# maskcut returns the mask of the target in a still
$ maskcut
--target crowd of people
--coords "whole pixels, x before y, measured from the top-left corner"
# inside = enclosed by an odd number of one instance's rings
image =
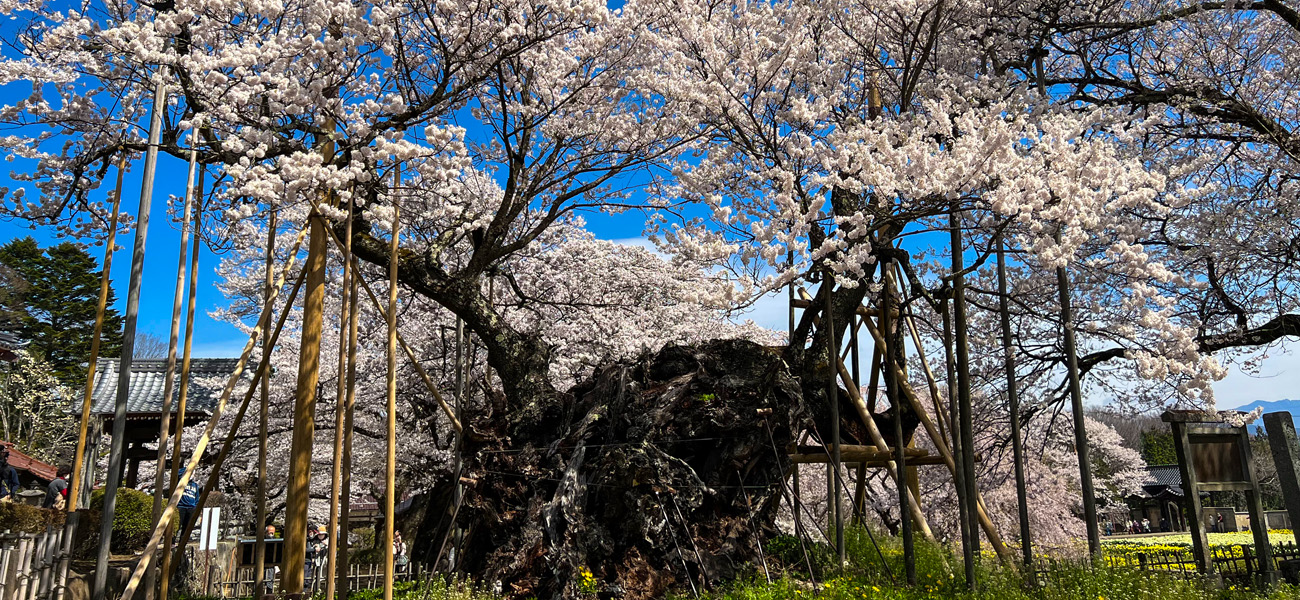
[[[1149,518],[1144,518],[1140,520],[1135,519],[1127,521],[1109,521],[1105,523],[1105,535],[1112,535],[1139,534],[1173,531],[1168,519],[1162,518],[1158,525],[1154,526]]]

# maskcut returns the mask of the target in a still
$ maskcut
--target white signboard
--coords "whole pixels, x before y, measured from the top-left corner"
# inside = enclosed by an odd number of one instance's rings
[[[220,507],[204,507],[202,517],[200,539],[200,550],[216,550],[219,536],[220,512]]]

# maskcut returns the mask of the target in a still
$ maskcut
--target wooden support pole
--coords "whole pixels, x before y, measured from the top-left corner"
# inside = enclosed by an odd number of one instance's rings
[[[178,250],[178,262],[168,343],[168,351],[165,369],[163,399],[155,471],[152,516],[153,523],[157,525],[167,488],[162,483],[165,479],[171,423],[172,400],[180,334],[181,314],[185,291],[188,244],[191,217],[195,195],[194,191],[197,157],[197,146],[191,146],[188,167],[182,218],[180,225],[181,234]],[[154,572],[150,571],[145,588],[151,593],[154,589]],[[179,447],[182,422],[178,420],[177,443]],[[166,599],[166,595],[160,594],[159,598]]]
[[[894,414],[895,461],[897,469],[895,480],[898,490],[898,499],[900,507],[900,536],[902,540],[905,577],[908,585],[916,585],[915,549],[912,531],[912,521],[904,516],[909,512],[912,497],[915,492],[908,487],[908,473],[906,469],[906,447],[902,422],[903,415],[898,372],[901,359],[901,328],[896,328],[893,316],[893,277],[888,260],[882,271],[883,286],[881,292],[880,327],[882,334],[888,336],[889,342],[883,349],[884,369],[887,394]]]
[[[397,331],[398,254],[400,226],[400,206],[394,189],[393,217],[389,253],[388,307],[386,312],[387,326],[387,394],[385,495],[384,514],[385,521],[384,542],[384,579],[383,600],[393,600],[393,582],[395,574],[394,545],[396,479],[396,409]]]
[[[186,487],[205,451],[239,380],[266,322],[272,304],[268,303],[264,308],[256,326],[251,332],[239,359],[218,399],[203,433],[199,438],[186,466],[186,471],[175,481],[172,494],[160,518],[161,523],[156,526],[137,563],[132,576],[119,600],[131,600],[139,586],[167,529],[166,524],[177,511],[177,506]],[[305,227],[300,233],[289,256],[291,257],[285,273],[292,267],[294,256],[308,231]],[[296,296],[306,272],[303,272],[295,284],[292,295]],[[285,274],[281,273],[280,280],[282,284]]]
[[[347,341],[351,319],[348,293],[351,288],[352,242],[353,201],[349,199],[345,240],[341,263],[342,276],[338,346],[337,379],[335,402],[335,429],[331,478],[331,498],[328,531],[329,535],[325,581],[325,598],[334,600],[337,587],[336,581],[339,532],[339,508],[342,501],[342,486],[343,448],[345,440],[347,380],[346,373],[348,360]]]
[[[929,417],[916,393],[907,382],[901,381],[899,387],[902,399],[911,403],[914,412],[939,452],[946,459],[955,480],[960,474],[955,453],[950,450],[945,439],[940,433],[933,420]],[[998,556],[1005,562],[1010,562],[1010,553],[995,526],[982,499],[982,494],[976,489],[970,503],[973,514],[974,527],[977,527],[985,533]],[[889,345],[884,339],[879,329],[867,321],[867,330],[877,345],[887,349]],[[973,453],[972,460],[977,460]]]
[[[842,505],[842,463],[840,453],[841,436],[840,431],[840,417],[838,393],[838,374],[834,368],[828,368],[827,397],[831,413],[831,461],[829,465],[833,473],[827,482],[832,488],[832,492],[828,497],[832,503],[832,517],[834,529],[834,538],[839,568],[843,568],[846,558],[846,554]],[[839,362],[839,349],[833,315],[834,309],[833,302],[835,278],[829,268],[824,275],[825,299],[823,324],[826,328],[828,361]]]
[[[971,403],[970,361],[969,356],[968,331],[964,284],[964,250],[959,200],[954,200],[949,214],[951,239],[953,318],[953,329],[955,337],[955,347],[958,406],[961,420],[954,425],[960,428],[963,442],[961,450],[961,465],[964,472],[963,478],[969,503],[968,508],[974,509],[978,490],[974,460],[973,413]],[[970,536],[971,558],[978,555],[980,542],[977,523],[970,523]],[[966,566],[968,578],[967,584],[972,590],[976,585],[973,563]],[[967,518],[973,518],[975,510],[970,510]]]
[[[99,294],[87,368],[87,374],[80,415],[77,441],[67,499],[67,511],[64,528],[64,555],[70,557],[73,549],[72,544],[80,519],[79,508],[87,466],[93,474],[94,462],[87,462],[85,458],[96,373],[102,337],[104,318],[110,286],[111,267],[120,215],[120,202],[126,162],[125,157],[118,160],[115,189],[112,195],[112,206],[102,268]],[[61,591],[66,585],[70,560],[65,560],[60,565],[58,576],[58,585]]]
[[[337,600],[347,600],[350,591],[347,577],[350,566],[349,548],[351,481],[353,429],[356,395],[356,355],[360,307],[358,303],[358,285],[359,273],[354,273],[348,292],[351,309],[349,316],[347,361],[347,386],[344,427],[343,466],[340,483],[341,487],[341,497],[339,521],[339,539],[335,541],[340,547],[337,592]]]
[[[890,448],[880,432],[859,391],[855,386],[846,386],[850,397],[853,402],[874,445],[882,451],[889,452]],[[909,505],[912,516],[926,540],[933,540],[933,534],[924,516],[919,510],[917,502],[913,499]],[[841,359],[836,355],[829,357],[838,369],[841,377],[848,379],[851,375]],[[892,472],[895,468],[891,459],[888,472],[892,480],[896,475]]]
[[[327,240],[323,218],[318,212],[309,216],[310,228],[308,257],[304,267],[306,276],[306,291],[303,304],[302,332],[293,418],[289,471],[287,485],[284,554],[281,578],[281,592],[298,598],[304,590],[306,536],[317,388],[319,380],[320,345],[323,323],[323,309]]]
[[[263,378],[260,384],[260,392],[258,450],[258,482],[256,502],[256,539],[254,553],[254,583],[253,598],[260,600],[266,593],[265,571],[267,511],[266,503],[267,487],[267,466],[270,392],[269,385],[269,378]],[[269,305],[273,294],[274,274],[275,244],[278,226],[278,212],[272,207],[268,211],[267,238],[264,272],[263,305]],[[270,343],[270,331],[264,331],[261,342],[262,356],[269,357],[274,350]]]
[[[314,424],[320,361],[320,346],[322,331],[326,263],[329,235],[324,216],[314,209],[308,217],[310,232],[307,262],[303,265],[307,275],[302,317],[302,327],[297,378],[286,498],[283,566],[281,576],[281,591],[294,600],[303,593],[309,496],[310,492],[311,460],[314,441]],[[321,145],[322,163],[329,164],[334,160],[335,148],[333,142],[325,141]],[[330,118],[323,128],[327,136],[334,133],[336,123]],[[322,194],[330,198],[330,191]]]
[[[952,318],[949,306],[950,302],[946,299],[941,302],[942,316],[943,338],[945,349],[945,365],[949,408],[948,413],[954,453],[963,453],[964,443],[959,422],[959,404],[957,396],[955,357],[953,351]],[[973,534],[970,521],[970,503],[966,491],[964,465],[955,465],[952,470],[958,503],[964,570],[967,587],[973,589],[975,582],[975,559],[971,541]]]
[[[175,483],[179,477],[179,467],[182,450],[180,443],[186,417],[189,385],[191,378],[190,370],[194,332],[194,322],[198,289],[198,275],[201,235],[202,197],[205,186],[205,168],[199,167],[196,186],[197,194],[192,228],[188,295],[186,311],[186,320],[181,362],[177,409],[177,442],[172,448],[169,490],[174,490]],[[161,600],[167,600],[170,581],[170,576],[172,533],[175,528],[168,522],[167,535],[164,540],[164,553],[160,566],[161,573],[160,594]]]
[[[1082,397],[1075,336],[1071,305],[1069,277],[1065,267],[1057,267],[1056,272],[1060,302],[1064,349],[1066,354],[1068,382],[1073,418],[1076,452],[1079,466],[1081,491],[1090,555],[1094,560],[1101,557],[1101,547],[1095,494]]]
[[[107,480],[103,501],[99,550],[96,563],[92,600],[104,600],[107,590],[107,580],[117,488],[121,483],[130,377],[140,300],[147,234],[163,115],[166,109],[166,76],[158,72],[152,99],[150,127],[137,220],[118,374],[118,382]]]
[[[85,482],[83,470],[85,466],[85,457],[98,358],[102,341],[103,324],[110,284],[111,268],[119,219],[121,194],[126,165],[125,156],[118,161],[115,188],[112,197],[112,210],[102,266],[99,297],[96,313],[96,319],[93,331],[79,427],[78,440],[74,457],[73,469],[68,490],[67,508],[70,518],[75,514],[80,505],[80,499]]]
[[[996,237],[996,246],[1000,318],[1004,351],[1004,368],[1007,385],[1007,395],[1013,453],[1022,558],[1026,575],[1031,578],[1034,576],[1033,563],[1032,536],[1029,519],[1026,478],[1023,445],[1020,422],[1020,407],[1011,321],[1005,259],[1004,239],[1000,231]]]

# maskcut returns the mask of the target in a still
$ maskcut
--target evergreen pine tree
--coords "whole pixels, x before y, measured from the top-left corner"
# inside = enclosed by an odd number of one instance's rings
[[[7,288],[2,295],[8,298],[4,327],[13,331],[29,342],[28,350],[43,357],[63,383],[74,386],[84,382],[85,370],[83,366],[88,360],[96,317],[101,274],[97,261],[81,247],[69,242],[42,249],[32,237],[14,240],[0,247],[0,264],[10,269],[20,282],[0,277],[0,285]],[[113,357],[120,353],[122,317],[112,306],[115,296],[110,286],[100,356]]]

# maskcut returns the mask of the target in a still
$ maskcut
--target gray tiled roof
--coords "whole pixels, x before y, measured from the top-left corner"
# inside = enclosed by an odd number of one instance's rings
[[[1148,465],[1147,470],[1147,479],[1143,484],[1145,491],[1152,495],[1160,493],[1160,488],[1165,488],[1171,493],[1179,496],[1183,495],[1181,475],[1178,465]]]
[[[238,359],[191,359],[191,382],[187,396],[187,413],[210,413],[219,399],[221,388],[234,370]],[[162,410],[166,368],[166,360],[151,359],[147,360],[133,360],[127,402],[127,414],[159,414]],[[94,388],[92,414],[109,415],[114,413],[119,377],[119,359],[99,359]],[[173,387],[172,411],[174,414],[179,396],[179,363]],[[247,368],[244,373],[246,379],[248,374]]]
[[[14,350],[21,348],[26,345],[25,344],[16,333],[0,330],[0,348]]]

